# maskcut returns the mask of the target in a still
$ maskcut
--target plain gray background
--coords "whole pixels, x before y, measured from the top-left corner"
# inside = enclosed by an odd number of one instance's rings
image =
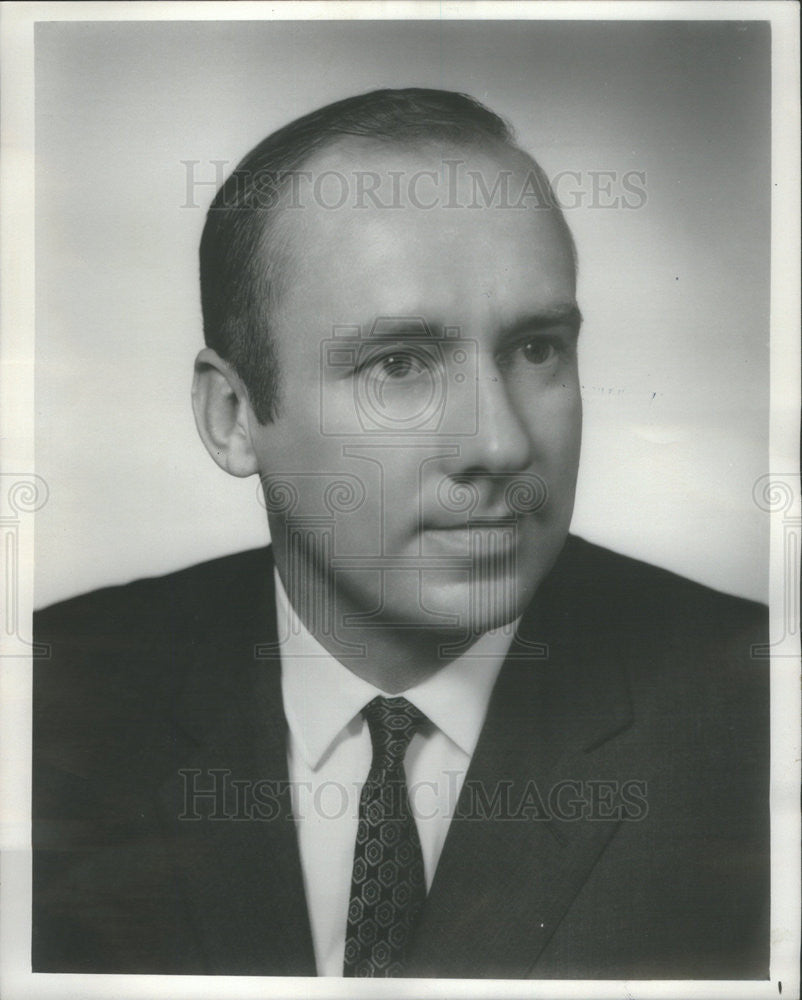
[[[37,287],[36,469],[51,489],[49,501],[36,517],[36,606],[96,587],[158,573],[266,542],[268,531],[255,480],[234,480],[215,467],[197,438],[188,401],[194,355],[202,343],[196,251],[213,184],[187,191],[188,160],[197,180],[214,180],[218,159],[232,168],[247,150],[278,126],[324,103],[381,86],[428,86],[467,91],[507,118],[550,176],[576,171],[559,185],[580,253],[580,302],[585,320],[579,348],[586,427],[574,532],[736,594],[767,599],[769,519],[752,501],[752,485],[768,466],[769,361],[770,25],[756,22],[305,22],[38,23],[36,27]],[[623,174],[645,174],[646,201],[638,209],[614,205]]]

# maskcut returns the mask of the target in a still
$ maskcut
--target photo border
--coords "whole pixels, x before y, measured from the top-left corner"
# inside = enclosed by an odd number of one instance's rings
[[[799,225],[799,12],[796,4],[781,2],[581,2],[378,3],[366,2],[51,3],[6,3],[0,13],[2,34],[1,131],[3,141],[0,238],[2,250],[2,383],[0,425],[3,429],[2,470],[4,492],[22,481],[13,551],[8,546],[2,607],[28,629],[33,602],[34,511],[42,496],[36,478],[33,441],[34,245],[34,146],[33,31],[36,21],[251,20],[387,20],[406,18],[417,20],[770,20],[772,27],[772,210],[770,471],[763,494],[771,520],[771,635],[778,638],[772,650],[772,763],[771,767],[772,861],[771,975],[767,981],[481,980],[357,980],[254,977],[59,975],[30,972],[31,876],[30,833],[31,659],[14,653],[0,656],[2,813],[0,991],[8,999],[169,997],[173,1000],[206,997],[465,997],[508,998],[527,997],[725,997],[731,1000],[799,996],[800,884],[799,758],[800,748],[799,625],[789,622],[789,610],[799,593],[798,556],[802,531],[798,477],[800,344]]]

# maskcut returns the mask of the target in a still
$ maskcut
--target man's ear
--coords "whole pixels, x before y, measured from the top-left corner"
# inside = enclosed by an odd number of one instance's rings
[[[257,458],[252,446],[249,424],[249,407],[247,390],[233,368],[212,349],[204,348],[196,357],[192,393],[192,400],[196,426],[203,442],[215,462],[229,474],[239,477],[246,477],[258,472]]]

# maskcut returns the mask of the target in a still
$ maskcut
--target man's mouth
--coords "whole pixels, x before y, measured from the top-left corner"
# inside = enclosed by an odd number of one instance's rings
[[[473,511],[468,516],[464,513],[446,513],[438,511],[434,513],[429,517],[425,516],[420,519],[420,530],[424,533],[442,531],[480,531],[488,529],[510,530],[531,514],[515,512],[506,507],[498,507],[481,513]]]
[[[518,537],[517,524],[514,519],[507,518],[503,520],[471,521],[470,525],[435,526],[424,526],[420,533],[423,552],[429,554],[436,549],[446,549],[464,556],[501,554],[511,552],[517,545]]]

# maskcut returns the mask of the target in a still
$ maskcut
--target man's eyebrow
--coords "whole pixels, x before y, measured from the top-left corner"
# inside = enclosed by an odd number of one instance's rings
[[[407,316],[382,317],[361,328],[369,331],[369,340],[399,340],[409,338],[442,337],[450,333],[458,335],[459,328],[437,320],[429,321],[420,316]],[[578,330],[582,322],[582,315],[576,303],[571,302],[521,315],[511,323],[503,326],[500,333],[505,336],[511,336],[556,326],[568,326]]]
[[[534,332],[540,329],[558,326],[567,326],[578,330],[582,322],[582,315],[576,303],[568,303],[521,316],[511,323],[504,325],[501,332],[506,336],[515,336],[522,333]]]

